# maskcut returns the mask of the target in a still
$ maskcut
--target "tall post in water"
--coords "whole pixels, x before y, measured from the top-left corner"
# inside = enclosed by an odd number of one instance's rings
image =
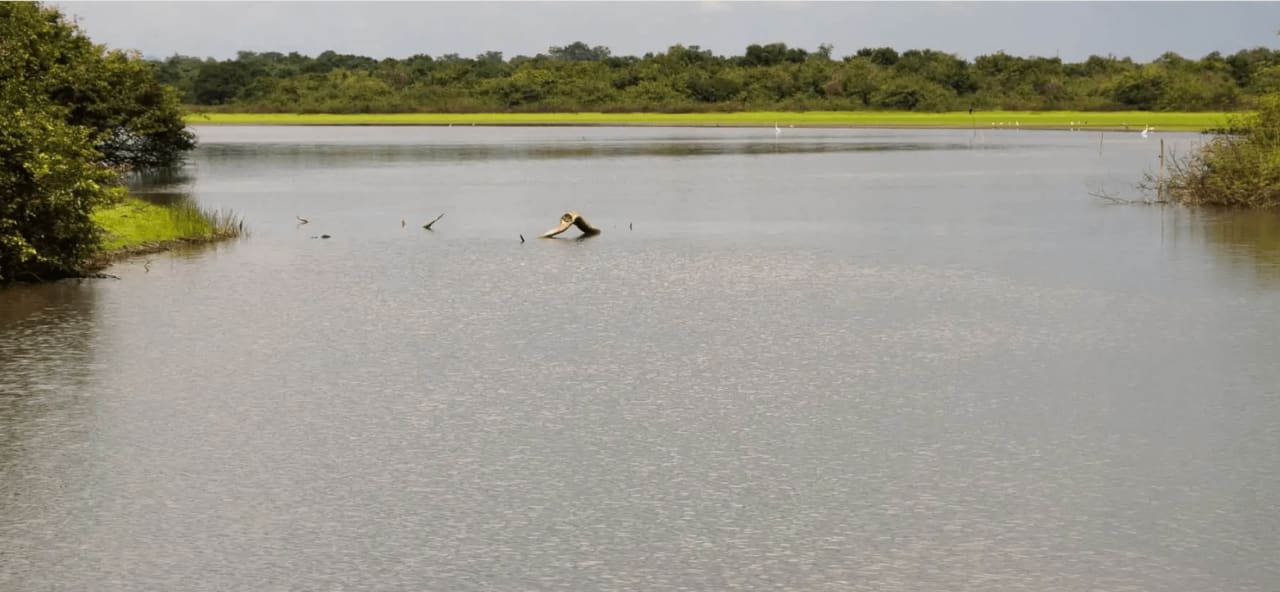
[[[1157,199],[1163,201],[1163,179],[1165,167],[1165,150],[1163,137],[1160,141],[1159,169],[1159,173],[1157,187]]]

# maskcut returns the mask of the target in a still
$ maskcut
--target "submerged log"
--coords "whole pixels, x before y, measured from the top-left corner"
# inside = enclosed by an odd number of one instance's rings
[[[593,226],[580,214],[576,211],[571,210],[560,217],[560,224],[557,228],[547,231],[538,238],[549,238],[554,237],[564,232],[571,226],[576,226],[581,230],[584,236],[591,236],[601,233],[600,229]]]

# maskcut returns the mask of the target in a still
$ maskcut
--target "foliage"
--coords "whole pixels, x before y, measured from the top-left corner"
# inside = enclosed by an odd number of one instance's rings
[[[113,51],[91,58],[94,67],[87,76],[61,88],[55,98],[60,104],[71,105],[70,124],[91,128],[96,147],[103,155],[103,161],[110,166],[134,169],[169,167],[178,164],[195,145],[195,135],[185,127],[176,90],[157,82],[152,66],[137,55]]]
[[[1195,61],[1170,52],[1146,65],[1113,56],[1092,56],[1077,64],[1055,58],[1012,56],[1001,52],[965,60],[951,54],[927,49],[864,48],[839,59],[827,43],[812,51],[777,43],[749,45],[739,56],[719,56],[697,46],[678,45],[639,57],[613,55],[609,48],[578,42],[549,48],[546,54],[505,58],[497,51],[466,58],[453,54],[378,60],[326,51],[315,58],[299,54],[240,52],[235,59],[221,61],[176,55],[156,63],[159,79],[178,88],[185,103],[223,111],[316,113],[425,112],[714,112],[730,110],[834,110],[893,109],[926,112],[969,109],[1215,111],[1248,108],[1262,95],[1280,88],[1280,53],[1266,48],[1244,50],[1227,57],[1214,53]]]
[[[91,43],[56,10],[31,3],[0,3],[0,283],[28,276],[38,278],[68,273],[97,247],[99,234],[89,215],[97,206],[122,198],[123,191],[118,185],[119,170],[173,164],[194,145],[179,112],[176,94],[153,79],[152,66],[136,56],[108,51]]]
[[[100,154],[92,149],[87,128],[69,125],[58,117],[57,110],[37,106],[15,107],[12,102],[0,101],[0,282],[16,279],[22,275],[58,274],[73,267],[94,249],[98,233],[89,216],[93,209],[119,193],[112,185],[116,176],[111,170],[97,164]]]
[[[1238,133],[1219,135],[1192,155],[1171,160],[1172,173],[1167,181],[1149,178],[1147,184],[1168,195],[1174,201],[1190,205],[1265,208],[1280,208],[1280,95],[1264,98],[1257,113],[1237,118],[1230,127]]]

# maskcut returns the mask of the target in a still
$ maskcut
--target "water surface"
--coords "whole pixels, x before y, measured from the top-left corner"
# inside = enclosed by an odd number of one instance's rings
[[[1280,581],[1280,217],[1108,205],[1089,192],[1132,195],[1143,171],[1156,171],[1158,138],[1110,134],[1071,132],[749,129],[205,127],[191,164],[178,175],[140,180],[139,191],[159,201],[187,199],[243,214],[253,234],[242,241],[122,263],[108,271],[121,278],[19,287],[0,292],[0,590],[139,590],[1276,590]],[[580,210],[605,232],[588,240],[533,240],[567,209]],[[1165,133],[1166,144],[1183,150],[1200,137]],[[444,212],[433,233],[419,227]]]

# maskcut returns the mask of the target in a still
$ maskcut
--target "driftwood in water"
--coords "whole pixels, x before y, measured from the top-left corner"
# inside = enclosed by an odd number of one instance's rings
[[[600,229],[593,226],[580,214],[576,211],[571,210],[560,217],[560,224],[557,228],[547,231],[538,238],[549,238],[554,237],[564,232],[571,226],[577,226],[582,232],[584,236],[591,236],[601,233]]]
[[[432,226],[444,216],[444,212],[422,227],[428,230],[432,230]]]
[[[1088,192],[1092,196],[1104,200],[1111,204],[1138,205],[1163,205],[1172,203],[1171,201],[1157,197],[1156,199],[1142,198],[1134,199],[1126,198],[1100,191]],[[1139,187],[1143,189],[1150,189],[1147,187]]]

